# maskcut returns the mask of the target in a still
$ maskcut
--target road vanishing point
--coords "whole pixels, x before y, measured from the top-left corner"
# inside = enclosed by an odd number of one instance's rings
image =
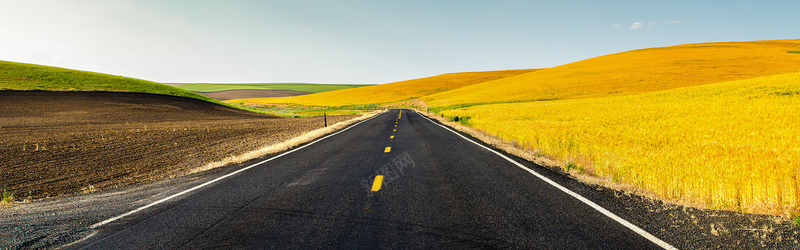
[[[571,179],[518,158],[503,154],[411,110],[395,109],[305,145],[255,164],[221,174],[218,178],[135,210],[107,219],[92,226],[95,231],[91,236],[65,247],[83,249],[191,249],[224,248],[378,249],[443,248],[601,249],[672,249],[670,245],[579,194],[590,188]]]

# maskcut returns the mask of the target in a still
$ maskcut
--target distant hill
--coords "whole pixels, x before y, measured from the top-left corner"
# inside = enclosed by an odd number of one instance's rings
[[[147,93],[168,95],[193,98],[221,104],[221,102],[183,89],[154,82],[126,77],[91,72],[39,65],[4,61],[0,61],[0,90],[27,90],[50,91],[93,91],[126,92]]]
[[[257,103],[286,103],[321,106],[331,106],[379,104],[419,98],[432,107],[455,107],[494,103],[518,102],[628,95],[693,86],[796,72],[800,72],[800,40],[769,40],[771,41],[727,42],[691,44],[635,50],[597,57],[551,68],[543,69],[455,73],[391,83],[294,97],[233,100]]]
[[[307,105],[332,106],[358,105],[369,104],[396,102],[425,96],[478,83],[495,80],[536,71],[536,69],[523,69],[519,70],[512,70],[477,72],[453,73],[424,78],[391,83],[354,88],[301,96],[280,98],[266,98],[233,100],[230,102],[276,103],[289,103]]]
[[[315,93],[331,91],[336,90],[369,86],[371,85],[359,84],[325,84],[303,83],[192,83],[188,84],[182,84],[178,86],[179,88],[195,92],[202,92],[200,93],[236,90],[273,90],[296,91]]]
[[[774,40],[774,41],[728,42],[680,45],[668,47],[643,49],[602,56],[521,75],[485,82],[431,95],[423,98],[429,106],[445,106],[474,103],[514,102],[557,99],[569,99],[634,94],[692,86],[796,72],[800,72],[800,54],[794,53],[800,49],[800,40]]]

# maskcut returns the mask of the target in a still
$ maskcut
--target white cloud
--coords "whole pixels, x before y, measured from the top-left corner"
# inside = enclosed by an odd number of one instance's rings
[[[678,21],[673,21],[666,22],[652,21],[645,25],[643,22],[634,22],[629,28],[630,30],[645,29],[649,29],[654,28],[657,26],[667,24],[676,24],[680,22]],[[611,27],[618,28],[622,26],[623,25],[617,24],[615,24]]]

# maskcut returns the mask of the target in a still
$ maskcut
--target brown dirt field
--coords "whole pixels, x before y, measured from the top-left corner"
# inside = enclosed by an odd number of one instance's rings
[[[208,92],[205,93],[201,92],[194,92],[202,95],[222,101],[237,99],[259,98],[276,97],[283,97],[305,95],[314,93],[310,92],[297,91],[283,90],[226,90],[228,91]]]
[[[137,93],[0,91],[0,187],[16,194],[17,200],[31,199],[86,192],[184,175],[206,163],[218,161],[228,156],[237,155],[292,138],[323,126],[322,117],[302,118],[285,118],[247,112],[188,98]],[[328,116],[328,124],[350,119],[356,116]]]

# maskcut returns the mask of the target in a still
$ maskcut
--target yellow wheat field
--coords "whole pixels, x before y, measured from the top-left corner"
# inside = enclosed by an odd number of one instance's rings
[[[800,202],[798,179],[800,172],[800,72],[636,95],[582,99],[487,105],[443,111],[445,117],[459,116],[472,126],[565,162],[574,162],[585,173],[639,186],[669,200],[721,209],[786,215],[798,209]]]
[[[459,116],[465,123],[537,151],[539,155],[552,157],[565,163],[572,162],[583,172],[615,181],[639,186],[663,198],[685,204],[740,211],[786,215],[800,210],[800,194],[797,180],[800,163],[800,99],[800,40],[765,41],[692,44],[630,51],[593,58],[548,69],[459,73],[366,87],[327,92],[298,97],[239,100],[231,101],[271,104],[294,104],[320,106],[383,104],[418,98],[437,109],[455,105],[484,105],[441,111],[444,116]]]
[[[424,78],[384,84],[326,92],[301,96],[277,98],[264,98],[232,100],[227,102],[236,103],[244,102],[256,104],[296,104],[312,106],[334,106],[376,104],[401,101],[420,97],[477,83],[494,80],[535,71],[535,69],[524,69],[522,70],[512,70],[477,72],[453,73]]]
[[[531,101],[536,100],[585,98],[613,95],[627,95],[743,79],[796,72],[800,71],[800,54],[788,52],[800,50],[800,40],[775,40],[773,41],[734,42],[680,45],[668,47],[643,49],[602,56],[534,72],[468,86],[436,94],[423,98],[431,106],[446,106],[471,103]]]

